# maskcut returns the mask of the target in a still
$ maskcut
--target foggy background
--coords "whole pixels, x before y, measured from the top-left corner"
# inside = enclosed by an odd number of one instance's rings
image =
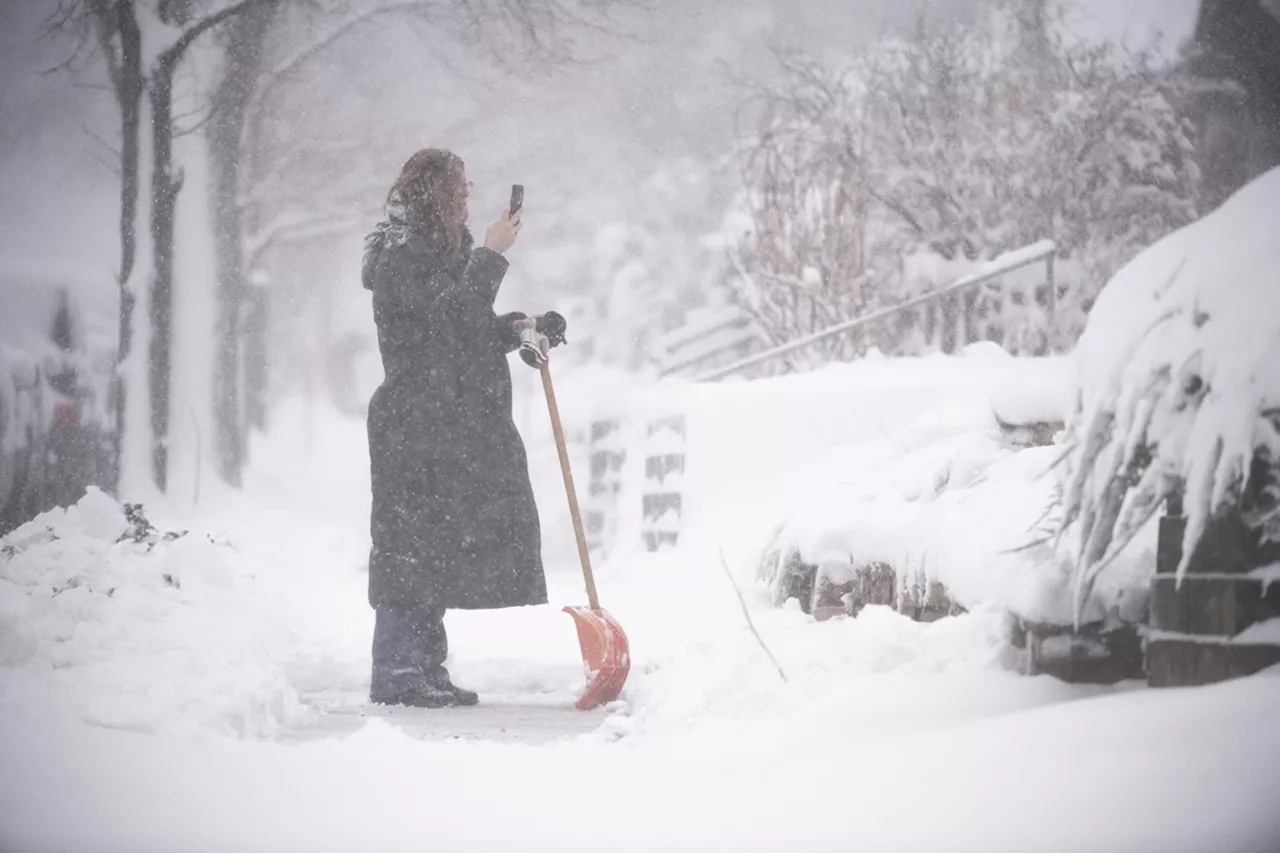
[[[372,22],[343,50],[336,77],[351,84],[333,89],[335,69],[315,68],[294,84],[296,108],[279,118],[284,133],[318,123],[360,140],[385,135],[390,152],[376,177],[388,187],[400,162],[419,146],[452,146],[466,159],[473,182],[472,229],[478,233],[504,202],[511,182],[526,184],[527,224],[515,253],[513,273],[532,278],[560,273],[552,259],[542,258],[543,272],[531,268],[531,256],[554,255],[557,243],[604,217],[639,218],[647,214],[635,188],[657,169],[691,158],[713,165],[729,155],[738,90],[729,72],[762,77],[774,72],[772,46],[799,47],[837,62],[845,52],[912,23],[920,11],[936,20],[965,19],[983,0],[700,0],[659,4],[653,14],[630,14],[621,23],[632,37],[603,39],[591,65],[498,71],[477,58],[465,58],[449,70],[400,23]],[[103,288],[114,289],[109,273],[118,265],[117,182],[104,141],[113,139],[117,109],[107,88],[53,69],[69,55],[70,45],[42,31],[56,0],[6,0],[0,9],[0,251],[5,257],[73,267],[101,277]],[[1143,39],[1157,26],[1173,41],[1188,35],[1195,20],[1195,0],[1082,0],[1075,25],[1082,38]],[[356,263],[350,256],[373,217],[368,217],[343,246],[348,276]],[[714,215],[693,220],[693,224],[715,228]],[[456,60],[460,51],[455,45],[442,51]]]
[[[220,339],[210,323],[224,294],[226,249],[212,245],[209,179],[197,132],[175,138],[174,164],[189,178],[178,199],[173,395],[163,403],[138,372],[131,404],[174,412],[170,434],[152,438],[186,461],[181,479],[199,481],[202,457],[219,457],[224,475],[234,484],[246,456],[225,442],[267,425],[266,406],[295,394],[324,398],[359,416],[380,376],[369,295],[358,280],[362,243],[401,164],[417,148],[446,146],[462,155],[473,183],[470,226],[477,239],[502,208],[513,182],[526,185],[525,224],[498,302],[498,310],[561,311],[571,318],[563,365],[651,369],[656,338],[686,321],[692,308],[724,301],[729,234],[742,226],[743,144],[754,130],[751,93],[786,78],[778,57],[799,54],[837,74],[885,39],[924,31],[943,34],[1013,4],[1007,0],[805,0],[653,0],[620,6],[603,28],[547,33],[550,50],[530,61],[518,36],[497,23],[462,29],[399,13],[371,17],[269,84],[252,106],[241,170],[247,318],[265,293],[265,333],[245,319],[233,372],[263,368],[266,390],[232,394],[239,408],[228,412],[222,380],[253,384],[254,378],[216,376]],[[0,269],[5,276],[2,334],[47,327],[54,289],[69,286],[100,351],[113,347],[118,330],[116,273],[119,267],[119,114],[95,40],[78,45],[73,33],[48,29],[58,0],[15,0],[0,5]],[[1160,56],[1171,61],[1195,25],[1197,0],[1077,0],[1054,25],[1068,42],[1148,46],[1160,35]],[[174,107],[176,127],[207,129],[209,67],[235,31],[224,23],[180,68]],[[293,4],[271,25],[263,47],[263,67],[279,66],[337,22],[373,5],[354,2],[335,17]],[[533,376],[516,371],[517,415],[536,404]],[[838,306],[844,316],[875,306],[853,284]],[[902,298],[896,284],[873,296],[880,304]],[[933,268],[934,286],[965,269]],[[132,285],[142,298],[148,272],[140,267]],[[148,410],[140,407],[128,417],[141,424]],[[989,241],[985,253],[1012,249]],[[137,226],[147,229],[145,204]]]

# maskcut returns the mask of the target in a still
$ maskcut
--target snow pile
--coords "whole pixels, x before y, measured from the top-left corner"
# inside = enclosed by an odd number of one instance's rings
[[[1014,423],[1063,421],[1066,411],[1070,364],[1066,358],[1013,358],[992,342],[968,346],[961,356],[889,357],[873,355],[851,363],[832,364],[806,373],[752,381],[728,380],[717,383],[666,383],[638,401],[639,405],[682,412],[688,423],[688,477],[697,503],[697,491],[737,478],[746,465],[753,471],[775,470],[816,457],[830,450],[857,442],[876,441],[910,426],[934,421],[944,426],[954,417],[994,424],[994,418]]]
[[[255,596],[255,580],[231,545],[204,534],[182,531],[162,533],[150,525],[137,506],[122,507],[94,487],[74,506],[44,513],[0,541],[0,704],[35,706],[108,727],[135,730],[211,728],[243,736],[264,733],[298,716],[296,692],[283,675],[281,656],[293,649],[288,636]]]
[[[887,679],[922,704],[920,715],[901,713],[896,721],[876,720],[881,731],[910,729],[933,712],[926,685],[940,679],[987,685],[970,696],[950,698],[964,707],[991,701],[1008,700],[1017,656],[1008,643],[1010,628],[1007,615],[991,607],[933,623],[918,623],[886,607],[868,607],[856,618],[815,622],[794,604],[775,609],[763,587],[727,577],[719,553],[684,547],[676,552],[633,554],[605,565],[599,580],[601,603],[627,630],[633,653],[633,668],[617,714],[605,723],[598,736],[654,739],[730,745],[744,742],[767,720],[821,717],[821,729],[832,734],[853,732],[859,716],[878,717],[884,708],[871,693]],[[1080,689],[1057,682],[1028,684],[1019,701],[1042,702]],[[735,592],[735,582],[744,597],[752,622],[785,675],[785,681],[754,637]],[[771,730],[769,737],[783,743],[805,743],[804,734]],[[730,573],[739,577],[744,569],[729,562]]]
[[[941,411],[877,442],[864,442],[837,448],[750,490],[771,495],[772,512],[757,506],[744,539],[752,543],[761,575],[776,583],[788,559],[795,554],[836,585],[855,579],[857,572],[879,562],[892,568],[900,591],[909,586],[924,590],[934,582],[943,584],[951,600],[967,609],[995,606],[1035,623],[1066,624],[1071,622],[1070,562],[1062,557],[1052,540],[1059,500],[1052,468],[1063,453],[1059,446],[1020,448],[1011,445],[987,413]],[[1141,619],[1153,559],[1154,535],[1150,529],[1087,601],[1086,621],[1131,622]]]
[[[1158,510],[1169,493],[1185,489],[1186,528],[1181,573],[1210,517],[1219,508],[1239,500],[1255,454],[1274,466],[1280,458],[1280,246],[1275,225],[1280,214],[1280,167],[1246,185],[1212,213],[1160,240],[1121,269],[1102,291],[1075,353],[1078,377],[1067,440],[1074,445],[1065,495],[1064,529],[1078,521],[1078,599],[1083,599],[1101,572]]]
[[[617,519],[613,550],[623,552],[640,547],[641,532],[656,522],[644,517],[645,495],[655,491],[680,491],[681,499],[678,522],[680,541],[726,543],[731,550],[777,528],[797,499],[822,490],[833,480],[829,466],[836,463],[843,479],[860,465],[874,466],[905,453],[903,442],[917,444],[956,435],[959,430],[997,429],[1001,423],[1051,428],[1065,417],[1070,364],[1066,358],[1013,358],[994,343],[972,344],[960,356],[888,357],[876,355],[799,374],[749,381],[734,378],[712,384],[673,380],[647,385],[639,382],[592,385],[585,376],[573,396],[596,401],[594,418],[617,417],[622,427],[609,435],[609,448],[626,456],[618,476],[619,491],[609,507]],[[647,473],[647,458],[667,453],[684,454],[684,471],[656,481]],[[587,495],[586,465],[573,460],[583,495]],[[529,442],[532,461],[539,447],[550,443],[535,435]],[[679,423],[679,429],[657,429],[663,423]],[[547,495],[563,505],[563,497],[552,495],[549,477]],[[590,503],[597,506],[605,501],[592,497]]]
[[[1062,449],[1054,447],[1012,449],[995,429],[964,431],[874,463],[863,452],[831,457],[824,474],[791,509],[772,547],[780,562],[796,552],[836,585],[854,580],[857,571],[879,562],[893,568],[900,592],[908,586],[923,589],[936,582],[944,584],[949,598],[966,609],[993,604],[1034,623],[1067,624],[1072,618],[1068,563],[1060,559],[1049,537],[1057,502],[1051,469]],[[1086,607],[1086,621],[1132,622],[1141,618],[1150,571],[1149,549],[1135,549],[1104,585],[1095,590]]]
[[[892,567],[901,586],[942,583],[954,601],[967,609],[996,606],[1032,622],[1070,623],[1070,565],[1051,541],[1060,497],[1052,468],[1064,449],[1054,446],[1019,449],[1001,427],[1034,425],[1046,439],[1063,420],[1069,403],[1070,362],[1059,358],[1012,358],[995,344],[974,344],[960,356],[867,359],[794,376],[710,385],[669,384],[635,395],[629,415],[641,425],[674,413],[683,416],[687,435],[679,448],[632,442],[627,447],[629,469],[642,469],[624,478],[620,513],[635,512],[649,483],[642,482],[643,452],[683,451],[686,468],[678,483],[662,482],[662,488],[682,491],[681,548],[724,550],[745,583],[758,573],[776,578],[779,563],[795,553],[837,584],[851,580],[855,571],[875,562]],[[1089,600],[1089,620],[1133,622],[1146,602],[1152,541],[1142,541]]]

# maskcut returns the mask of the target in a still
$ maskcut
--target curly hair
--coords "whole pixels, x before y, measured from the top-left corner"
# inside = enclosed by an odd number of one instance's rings
[[[462,159],[452,152],[441,149],[424,149],[415,153],[406,161],[388,194],[386,202],[388,212],[394,217],[400,216],[413,228],[429,235],[438,234],[446,239],[449,245],[456,249],[462,241],[466,223],[454,214],[453,199],[460,188],[464,167]]]

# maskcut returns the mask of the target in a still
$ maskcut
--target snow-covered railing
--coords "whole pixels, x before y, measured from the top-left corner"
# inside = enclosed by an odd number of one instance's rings
[[[665,377],[689,370],[697,370],[727,359],[735,361],[743,355],[764,346],[764,340],[759,329],[751,318],[735,308],[727,307],[718,311],[707,312],[681,327],[663,336],[659,342],[660,357],[659,374]]]
[[[709,370],[695,377],[694,381],[714,380],[781,357],[814,344],[887,319],[911,309],[941,300],[1021,268],[1042,262],[1046,263],[1047,297],[1047,314],[1050,322],[1055,312],[1057,297],[1053,263],[1058,249],[1054,241],[1046,239],[1003,254],[991,260],[979,271],[965,276],[945,287],[904,301],[895,305],[844,321],[809,335]]]

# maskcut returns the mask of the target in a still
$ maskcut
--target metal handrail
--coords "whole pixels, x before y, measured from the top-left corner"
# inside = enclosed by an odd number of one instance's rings
[[[905,310],[940,298],[1042,260],[1048,260],[1049,300],[1048,312],[1052,315],[1056,307],[1056,291],[1053,279],[1053,259],[1057,251],[1056,242],[1047,239],[1002,254],[988,262],[982,271],[966,275],[945,288],[915,297],[889,307],[839,323],[822,330],[709,371],[693,378],[695,382],[713,380],[796,350],[828,338],[894,315]]]

